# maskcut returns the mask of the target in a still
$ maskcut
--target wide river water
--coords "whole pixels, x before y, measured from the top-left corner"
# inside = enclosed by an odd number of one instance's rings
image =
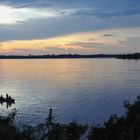
[[[0,60],[0,92],[4,97],[7,93],[15,99],[15,105],[7,109],[6,104],[0,105],[0,114],[4,115],[11,111],[11,109],[16,108],[17,110],[17,116],[16,120],[21,122],[33,124],[37,124],[43,121],[47,116],[49,107],[52,107],[54,111],[54,115],[56,120],[60,122],[64,122],[77,121],[81,123],[86,123],[93,124],[102,123],[112,114],[117,113],[119,116],[124,114],[123,102],[125,99],[133,102],[140,93],[140,61],[130,60],[106,59],[39,59],[27,60]]]

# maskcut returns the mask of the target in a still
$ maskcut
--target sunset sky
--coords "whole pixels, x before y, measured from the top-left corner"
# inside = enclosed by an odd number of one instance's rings
[[[109,53],[129,53],[140,52],[140,0],[22,0],[0,0],[0,54],[10,54],[27,55],[32,54],[36,55],[47,54],[64,54],[69,53],[86,54]]]

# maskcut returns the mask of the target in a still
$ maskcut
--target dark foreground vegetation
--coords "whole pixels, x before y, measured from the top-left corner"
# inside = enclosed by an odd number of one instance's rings
[[[140,97],[137,97],[137,100],[132,104],[131,104],[127,101],[124,102],[124,106],[126,110],[125,115],[121,117],[119,117],[115,114],[111,116],[110,117],[104,124],[103,126],[97,126],[89,127],[86,125],[82,125],[75,122],[72,122],[68,124],[62,124],[54,121],[52,109],[50,108],[48,117],[47,118],[44,123],[38,125],[34,127],[32,126],[26,125],[18,126],[18,127],[14,125],[14,119],[16,114],[16,110],[11,113],[6,117],[0,117],[0,140],[80,140],[80,138],[84,135],[86,135],[84,139],[93,140],[140,140]]]
[[[28,55],[24,56],[20,55],[0,55],[0,59],[54,59],[69,58],[69,59],[72,58],[70,59],[75,58],[111,58],[126,59],[140,59],[140,53],[135,53],[133,54],[96,54],[88,55],[72,54],[61,54],[57,55],[53,54],[49,55],[50,54],[46,55]]]

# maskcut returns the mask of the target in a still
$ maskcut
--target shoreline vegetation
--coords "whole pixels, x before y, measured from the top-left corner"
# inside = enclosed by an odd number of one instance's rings
[[[0,59],[60,59],[65,58],[69,59],[78,58],[86,58],[84,59],[89,58],[109,58],[124,59],[140,59],[140,53],[134,53],[132,54],[94,54],[88,55],[72,54],[61,54],[57,55],[53,54],[43,55],[0,55]]]
[[[126,114],[120,117],[119,117],[115,114],[110,116],[108,120],[106,121],[105,121],[104,125],[99,125],[90,127],[87,125],[79,124],[75,122],[71,122],[67,124],[62,124],[58,122],[55,121],[53,115],[53,110],[51,107],[49,110],[48,116],[44,122],[36,126],[24,125],[16,126],[14,123],[16,114],[16,110],[14,110],[7,116],[6,117],[0,116],[0,140],[80,140],[82,136],[82,139],[93,140],[140,140],[140,96],[138,96],[136,100],[133,104],[130,104],[129,101],[124,101],[125,113]]]

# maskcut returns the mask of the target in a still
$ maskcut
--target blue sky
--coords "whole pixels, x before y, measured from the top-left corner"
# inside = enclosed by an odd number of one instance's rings
[[[140,46],[139,48],[140,40],[140,0],[74,0],[26,0],[22,1],[18,0],[0,0],[0,12],[1,10],[0,19],[0,53],[5,54],[41,54],[56,53],[54,54],[63,53],[78,53],[82,54],[101,53],[117,53],[140,52]]]

